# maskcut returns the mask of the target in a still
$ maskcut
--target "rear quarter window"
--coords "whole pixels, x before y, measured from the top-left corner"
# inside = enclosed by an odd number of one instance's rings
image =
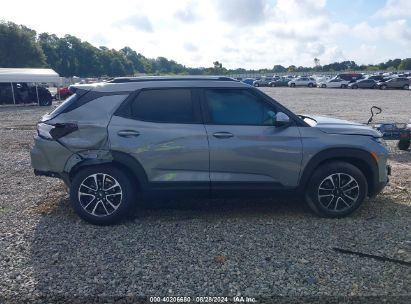
[[[52,119],[56,117],[60,114],[64,112],[73,104],[79,99],[79,95],[76,93],[75,93],[69,97],[61,104],[51,112],[44,117],[48,120],[51,119]]]

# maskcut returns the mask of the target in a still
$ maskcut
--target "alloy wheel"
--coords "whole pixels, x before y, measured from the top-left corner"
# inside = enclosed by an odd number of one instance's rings
[[[118,181],[113,176],[102,173],[95,173],[85,178],[81,183],[78,189],[78,199],[82,208],[88,213],[94,216],[103,217],[113,214],[118,208],[122,202],[123,194],[122,189]]]
[[[350,208],[355,204],[359,197],[360,191],[359,184],[355,178],[348,174],[344,173],[335,173],[330,175],[323,179],[318,188],[317,194],[318,200],[324,208],[330,211],[338,212],[342,212]]]

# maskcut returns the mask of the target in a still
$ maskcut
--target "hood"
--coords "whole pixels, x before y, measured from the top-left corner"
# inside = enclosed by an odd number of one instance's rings
[[[359,123],[328,117],[321,116],[303,115],[309,119],[304,120],[311,125],[310,126],[317,128],[326,133],[332,134],[355,135],[362,135],[376,137],[382,137],[382,134],[378,131],[369,126]],[[313,122],[310,118],[316,120]]]

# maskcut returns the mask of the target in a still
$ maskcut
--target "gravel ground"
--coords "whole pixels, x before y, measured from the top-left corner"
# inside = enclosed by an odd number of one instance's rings
[[[304,205],[292,199],[246,200],[190,200],[153,203],[133,215],[120,225],[109,227],[92,226],[79,219],[71,209],[63,183],[56,179],[34,176],[30,167],[29,152],[35,132],[35,123],[42,114],[50,109],[35,107],[0,107],[0,302],[84,302],[131,302],[146,296],[227,296],[229,301],[236,295],[255,297],[257,302],[269,302],[270,297],[287,296],[276,301],[305,302],[313,298],[333,302],[354,301],[375,303],[381,301],[410,303],[411,297],[411,266],[335,252],[332,247],[337,247],[411,262],[411,152],[398,151],[392,144],[391,161],[393,172],[390,185],[377,198],[366,201],[353,216],[342,219],[322,219],[312,215]],[[394,91],[268,88],[263,90],[296,112],[326,114],[358,121],[367,121],[369,107],[374,104],[385,107],[383,118],[405,121],[411,118],[411,92]]]

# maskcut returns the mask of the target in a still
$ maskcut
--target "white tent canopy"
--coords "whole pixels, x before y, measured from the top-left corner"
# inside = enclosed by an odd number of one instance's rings
[[[28,68],[0,68],[0,82],[21,82],[44,83],[53,83],[60,84],[60,78],[58,74],[54,70],[50,69]]]

